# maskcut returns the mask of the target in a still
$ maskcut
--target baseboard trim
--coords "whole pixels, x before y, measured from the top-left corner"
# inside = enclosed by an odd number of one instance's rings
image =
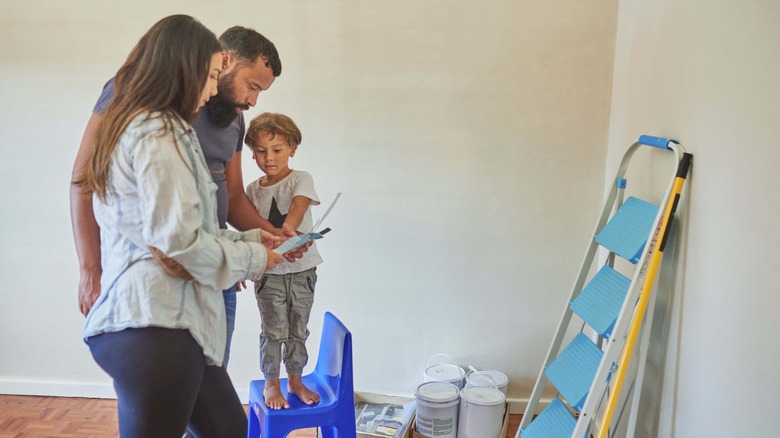
[[[524,413],[529,401],[527,398],[508,398],[507,401],[509,405],[510,414],[522,414]],[[539,401],[537,409],[537,413],[544,409],[553,399],[549,399],[544,398]]]
[[[13,395],[42,396],[65,397],[97,398],[116,399],[116,394],[112,384],[108,383],[103,384],[67,382],[0,379],[0,394]],[[246,404],[249,398],[249,387],[244,388],[236,388],[237,393],[241,401]]]
[[[0,394],[40,396],[71,397],[98,398],[115,399],[116,395],[113,386],[109,383],[102,384],[86,383],[62,382],[0,379]],[[507,398],[511,414],[523,414],[528,404],[528,398]],[[247,404],[249,397],[249,387],[235,389],[242,403]],[[539,403],[538,412],[550,403],[551,399],[542,399]]]
[[[40,396],[73,397],[116,399],[116,394],[112,385],[107,383],[103,384],[87,383],[46,381],[16,380],[0,379],[0,394]]]

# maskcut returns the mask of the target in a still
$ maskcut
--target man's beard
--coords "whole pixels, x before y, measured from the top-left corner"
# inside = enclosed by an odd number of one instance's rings
[[[240,108],[246,110],[250,109],[248,105],[244,105],[236,104],[233,89],[233,84],[235,75],[235,71],[219,79],[218,85],[218,94],[210,98],[205,105],[205,109],[211,121],[219,128],[227,128],[236,118],[239,114],[235,109]]]

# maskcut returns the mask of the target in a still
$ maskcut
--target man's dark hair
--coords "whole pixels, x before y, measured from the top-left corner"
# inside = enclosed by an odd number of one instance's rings
[[[246,62],[252,64],[262,57],[265,61],[265,65],[271,68],[275,78],[281,74],[282,67],[277,50],[272,42],[253,29],[246,28],[241,26],[234,26],[225,31],[219,38],[224,50],[230,52],[238,58],[238,62],[242,63]]]

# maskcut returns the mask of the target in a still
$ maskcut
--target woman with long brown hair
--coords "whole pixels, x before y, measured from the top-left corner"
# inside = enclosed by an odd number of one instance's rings
[[[217,92],[217,83],[223,64],[222,51],[216,36],[191,16],[175,15],[160,20],[138,42],[116,75],[116,92],[97,129],[92,154],[76,182],[84,190],[93,192],[95,216],[100,226],[102,259],[101,293],[86,318],[84,337],[96,362],[112,377],[117,394],[120,432],[123,437],[181,437],[187,425],[198,436],[233,437],[246,435],[246,416],[222,363],[226,338],[225,309],[221,291],[241,280],[255,279],[284,259],[261,245],[259,229],[242,233],[219,229],[216,212],[215,189],[191,124],[199,108]]]

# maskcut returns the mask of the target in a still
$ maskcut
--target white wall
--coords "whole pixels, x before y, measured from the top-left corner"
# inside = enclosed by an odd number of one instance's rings
[[[192,13],[218,34],[234,23],[255,27],[276,43],[284,65],[283,74],[247,117],[267,110],[287,113],[300,123],[304,141],[292,164],[313,174],[321,197],[329,202],[339,190],[345,194],[327,222],[334,230],[319,246],[324,257],[311,328],[310,351],[317,352],[323,311],[330,310],[343,319],[354,335],[356,386],[359,390],[412,395],[430,355],[445,351],[462,364],[499,368],[510,376],[509,398],[528,397],[597,215],[603,186],[617,7],[615,1],[585,0],[531,1],[417,1],[219,2],[160,1],[104,2],[95,0],[30,2],[0,0],[0,139],[3,212],[0,218],[0,279],[0,393],[111,396],[110,380],[94,363],[81,337],[82,318],[77,308],[78,267],[71,236],[68,191],[71,167],[84,125],[104,81],[112,75],[140,35],[159,18],[175,12]],[[257,353],[258,316],[252,293],[241,293],[230,371],[238,390],[245,391],[250,379],[258,378]],[[259,175],[247,155],[244,169],[246,177]]]
[[[780,158],[777,140],[780,135],[780,58],[776,49],[780,39],[780,3],[772,1],[656,1],[621,0],[619,9],[610,131],[608,174],[612,173],[627,144],[643,133],[672,137],[682,142],[695,157],[688,188],[681,256],[676,262],[678,290],[673,303],[658,436],[682,437],[777,436],[780,420],[775,411],[780,400],[780,378],[777,371],[780,359],[779,326],[776,310],[780,307],[780,272],[777,268],[777,246],[780,242],[777,168]]]

